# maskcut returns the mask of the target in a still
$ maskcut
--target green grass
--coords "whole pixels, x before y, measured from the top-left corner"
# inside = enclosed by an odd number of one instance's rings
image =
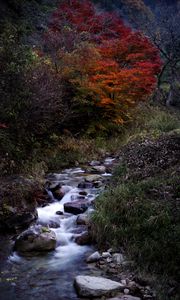
[[[99,245],[103,246],[105,241],[108,246],[123,247],[127,255],[132,259],[136,261],[137,265],[146,271],[170,275],[177,279],[180,275],[179,271],[180,259],[179,255],[180,251],[180,220],[178,207],[174,198],[179,197],[180,187],[178,177],[174,176],[173,179],[151,178],[145,180],[138,183],[131,182],[119,184],[110,188],[110,189],[100,196],[96,203],[96,211],[93,217],[95,237]],[[173,187],[173,195],[165,196],[169,189],[169,186]],[[117,178],[118,183],[118,175]]]

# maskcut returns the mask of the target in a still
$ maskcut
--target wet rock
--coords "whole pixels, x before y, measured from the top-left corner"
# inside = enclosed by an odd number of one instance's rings
[[[56,181],[54,182],[50,181],[46,181],[45,186],[46,188],[52,192],[52,193],[58,189],[62,188],[61,187],[61,184],[60,183]]]
[[[64,211],[68,213],[74,214],[75,215],[84,213],[88,208],[89,204],[88,205],[87,201],[75,201],[71,202],[68,202],[64,204]]]
[[[83,233],[81,233],[83,234],[75,238],[75,242],[79,245],[90,245],[92,242],[92,238],[89,232],[87,231]]]
[[[87,196],[87,192],[85,191],[81,191],[80,190],[79,195],[86,196]]]
[[[74,283],[78,294],[81,297],[91,297],[93,298],[98,297],[115,295],[118,292],[123,290],[124,286],[118,282],[107,279],[102,277],[86,276],[77,276]]]
[[[77,225],[88,225],[90,221],[90,219],[88,215],[86,214],[82,214],[78,216],[76,221]]]
[[[50,220],[47,224],[47,222],[41,222],[43,221],[40,222],[39,220],[37,224],[43,226],[43,227],[58,228],[60,227],[60,223],[57,221],[58,222]]]
[[[93,185],[94,185],[95,188],[99,188],[103,186],[103,185],[102,181],[95,181]]]
[[[81,195],[71,195],[71,201],[74,201],[85,200],[85,196]]]
[[[62,185],[60,189],[61,191],[64,195],[68,193],[72,188],[71,186],[63,185]]]
[[[54,250],[56,246],[56,237],[55,233],[48,228],[46,227],[39,226],[35,226],[25,231],[21,234],[20,234],[15,242],[15,244],[14,249],[19,252],[23,252],[40,251],[47,251]]]
[[[58,189],[53,192],[52,193],[55,199],[60,200],[64,197],[65,193],[62,192],[61,188]]]
[[[56,215],[63,215],[63,212],[62,211],[58,211],[57,210]]]
[[[102,179],[101,175],[93,174],[95,175],[90,175],[86,176],[85,181],[88,182],[92,183],[96,181],[102,180]]]
[[[79,189],[89,189],[93,188],[93,183],[88,182],[84,182],[84,181],[78,184],[78,186]]]
[[[100,253],[97,251],[95,252],[89,256],[86,260],[87,263],[93,263],[99,261],[101,257]]]

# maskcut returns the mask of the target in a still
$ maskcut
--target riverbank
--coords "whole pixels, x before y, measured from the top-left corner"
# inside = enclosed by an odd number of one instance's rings
[[[157,139],[152,139],[148,138],[130,143],[121,149],[119,153],[119,165],[116,169],[110,186],[108,190],[100,196],[96,203],[96,211],[93,218],[94,222],[94,233],[100,247],[105,248],[112,246],[120,248],[128,257],[132,264],[131,269],[136,277],[146,278],[150,285],[155,287],[157,294],[157,299],[179,299],[180,290],[179,289],[180,264],[179,257],[180,234],[179,230],[180,220],[179,190],[180,166],[180,133],[177,131],[164,134]]]

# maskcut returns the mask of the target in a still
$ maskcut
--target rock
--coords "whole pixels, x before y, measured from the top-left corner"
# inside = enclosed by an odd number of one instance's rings
[[[88,182],[92,183],[96,181],[102,180],[102,177],[99,175],[95,174],[93,175],[89,175],[85,177],[85,181]]]
[[[74,201],[85,200],[85,196],[81,195],[80,195],[74,194],[76,195],[71,195],[71,201]]]
[[[127,283],[126,279],[122,279],[121,282],[125,287],[127,284]]]
[[[74,229],[71,229],[71,233],[72,233],[76,234],[80,236],[82,234],[87,230],[87,226],[83,225],[79,225],[72,228]]]
[[[62,185],[60,189],[61,191],[64,195],[68,193],[72,188],[71,186],[63,185]]]
[[[92,161],[88,164],[91,166],[97,166],[101,164],[101,162],[99,161],[93,160],[95,161]]]
[[[109,257],[106,259],[107,263],[111,263],[113,261],[111,257]]]
[[[60,223],[55,221],[50,221],[48,225],[48,227],[53,228],[59,228],[60,227]]]
[[[118,282],[107,279],[102,277],[86,276],[76,276],[74,284],[76,289],[79,296],[82,297],[88,297],[92,298],[106,296],[110,296],[116,294],[116,292],[122,291],[124,287],[123,285]]]
[[[58,189],[53,192],[52,193],[55,199],[60,200],[64,197],[65,193],[62,192],[61,188]]]
[[[82,182],[78,184],[78,188],[81,189],[89,189],[93,188],[93,184],[89,182]]]
[[[64,204],[64,211],[68,213],[74,214],[75,215],[84,213],[88,208],[89,204],[88,205],[87,201],[75,201],[71,202],[68,202]]]
[[[38,221],[37,224],[42,226],[45,227],[50,228],[48,227],[53,228],[59,228],[60,226],[60,222],[51,220],[47,223],[47,222]]]
[[[93,185],[94,185],[95,188],[99,188],[103,186],[103,185],[102,181],[95,181]]]
[[[14,249],[19,252],[42,251],[47,251],[54,250],[56,246],[56,237],[55,233],[48,228],[46,227],[38,226],[34,226],[36,227],[32,227],[20,234],[15,242],[15,244]]]
[[[80,190],[79,195],[86,196],[87,196],[87,192],[85,191],[81,191]]]
[[[127,295],[130,293],[130,290],[126,288],[125,290],[124,288],[124,294]]]
[[[92,238],[88,231],[85,232],[81,235],[75,238],[75,242],[79,245],[90,245],[92,242]]]
[[[92,169],[93,171],[98,173],[102,174],[106,172],[106,167],[102,165],[100,166],[94,166]]]
[[[88,215],[86,214],[82,214],[78,216],[76,221],[77,225],[88,225],[90,221],[90,219]]]
[[[130,295],[122,295],[124,296],[120,296],[115,298],[110,298],[107,300],[141,300],[141,298],[132,296]]]
[[[63,215],[63,212],[61,211],[57,211],[56,214],[59,215]]]
[[[45,187],[49,190],[52,192],[52,193],[58,189],[62,188],[61,187],[61,184],[58,182],[57,181],[53,182],[48,180],[47,182],[46,180]]]
[[[111,254],[108,252],[103,252],[102,254],[102,258],[106,258],[111,257]]]
[[[99,261],[101,257],[100,253],[97,251],[95,252],[89,256],[86,260],[87,263],[93,263]]]
[[[117,264],[121,264],[124,260],[124,256],[120,253],[114,253],[112,256],[113,262]]]

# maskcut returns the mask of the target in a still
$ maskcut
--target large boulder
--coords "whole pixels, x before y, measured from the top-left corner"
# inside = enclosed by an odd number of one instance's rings
[[[40,226],[36,225],[38,226],[31,227],[18,236],[18,237],[15,242],[14,250],[18,251],[19,252],[25,252],[38,251],[36,252],[43,251],[47,251],[54,250],[56,246],[56,237],[55,233],[51,230],[49,228]]]
[[[82,297],[88,297],[92,298],[106,296],[112,296],[116,295],[117,292],[123,291],[124,287],[121,283],[107,279],[102,277],[86,276],[76,276],[74,284],[76,289],[79,296]]]
[[[64,204],[64,211],[68,213],[74,214],[75,215],[84,213],[87,209],[88,209],[89,205],[87,201],[79,200],[81,201],[78,201],[68,202]]]

